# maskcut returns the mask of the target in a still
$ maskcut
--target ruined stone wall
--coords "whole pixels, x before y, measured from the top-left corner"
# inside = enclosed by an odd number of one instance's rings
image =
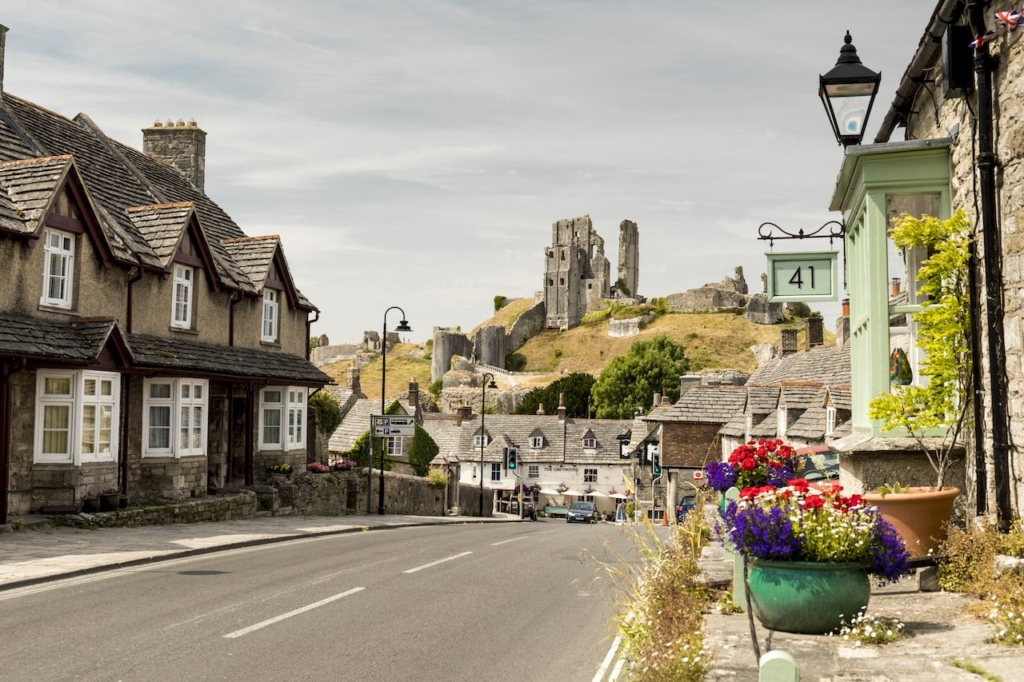
[[[363,345],[359,343],[349,343],[324,346],[311,349],[310,361],[318,367],[328,364],[355,359],[359,352],[363,350]]]
[[[619,243],[617,280],[621,280],[629,290],[619,293],[627,297],[633,297],[638,295],[639,269],[638,227],[636,223],[629,220],[624,220],[620,223],[619,232]]]
[[[474,343],[477,362],[503,368],[505,364],[506,348],[505,341],[506,335],[504,325],[485,325],[478,329]]]
[[[509,329],[506,335],[505,344],[506,354],[513,353],[521,347],[531,338],[544,328],[546,310],[544,301],[542,299],[532,307],[522,313]],[[504,366],[503,360],[500,366]]]
[[[442,378],[449,369],[452,358],[457,355],[464,357],[472,357],[474,349],[472,341],[465,335],[453,328],[435,327],[433,335],[433,343],[431,373],[431,382]],[[502,367],[505,361],[502,357]]]

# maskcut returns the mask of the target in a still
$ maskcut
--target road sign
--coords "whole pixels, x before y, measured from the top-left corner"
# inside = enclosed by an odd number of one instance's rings
[[[373,423],[375,427],[407,427],[414,428],[415,424],[414,418],[410,416],[385,416],[373,415]]]
[[[374,435],[380,437],[415,436],[415,426],[378,426],[374,428]]]

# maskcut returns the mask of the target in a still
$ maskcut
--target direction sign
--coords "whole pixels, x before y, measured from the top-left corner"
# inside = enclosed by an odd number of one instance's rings
[[[413,417],[409,416],[385,416],[373,415],[373,423],[375,427],[414,427],[415,421]]]
[[[386,436],[396,437],[397,436],[415,436],[415,426],[378,426],[374,428],[374,435],[379,437]]]

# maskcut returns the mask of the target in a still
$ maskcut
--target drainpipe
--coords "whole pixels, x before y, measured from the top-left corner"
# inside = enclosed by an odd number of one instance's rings
[[[311,325],[319,320],[320,310],[315,310],[316,315],[311,321],[307,312],[306,329],[306,360],[310,360],[310,353]]]
[[[132,375],[122,375],[121,392],[121,408],[120,412],[121,426],[121,432],[119,448],[119,463],[118,470],[121,495],[128,496],[129,465],[128,460],[130,426],[129,422],[131,411],[130,407],[131,393],[130,387]]]
[[[237,290],[231,297],[229,307],[229,346],[234,347],[234,331],[235,309],[235,304],[242,300],[243,295],[241,290]]]
[[[246,400],[245,427],[244,477],[244,482],[246,486],[250,486],[254,484],[254,421],[253,414],[255,407],[253,395],[255,390],[255,386],[251,384],[245,384]]]
[[[133,305],[133,285],[141,279],[143,274],[142,268],[137,268],[135,273],[127,282],[127,292],[126,313],[125,320],[128,333],[132,333]]]
[[[998,161],[994,151],[993,132],[992,72],[995,68],[987,43],[975,49],[975,66],[978,106],[978,156],[977,163],[979,179],[986,296],[986,318],[989,365],[989,394],[992,416],[992,448],[997,518],[1000,529],[1008,530],[1012,521],[1009,478],[1009,444],[1004,380],[1005,358],[1002,291],[1001,247],[996,202],[995,172]],[[970,0],[968,7],[970,23],[975,34],[981,36],[987,32],[985,21],[985,1]]]

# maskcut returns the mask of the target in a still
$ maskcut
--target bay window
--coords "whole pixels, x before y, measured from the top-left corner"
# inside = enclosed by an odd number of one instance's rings
[[[306,397],[308,390],[304,387],[269,387],[261,391],[261,401],[259,425],[259,449],[264,450],[293,450],[305,448],[304,427],[306,420]]]
[[[36,397],[35,462],[78,464],[85,462],[112,461],[116,459],[119,416],[120,374],[107,372],[38,370],[37,374]]]

